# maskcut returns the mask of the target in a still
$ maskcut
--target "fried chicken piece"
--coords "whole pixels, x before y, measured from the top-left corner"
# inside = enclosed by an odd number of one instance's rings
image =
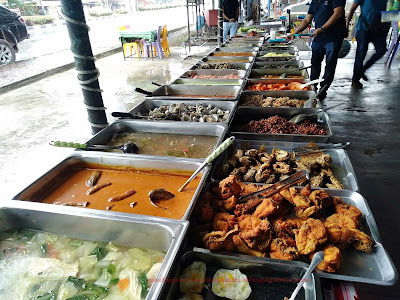
[[[351,243],[354,248],[361,251],[367,252],[367,253],[371,251],[372,247],[373,241],[367,234],[357,229],[350,229],[353,235]]]
[[[321,151],[321,152],[310,153],[310,154],[305,155],[301,155],[300,158],[301,163],[310,168],[311,169],[313,169],[321,167],[325,168],[330,166],[332,159],[330,155],[325,153]]]
[[[253,214],[253,216],[257,217],[261,219],[267,217],[271,215],[276,215],[281,214],[286,211],[288,207],[285,204],[284,198],[278,193],[269,198],[265,198],[256,208]]]
[[[230,175],[219,183],[219,187],[220,193],[221,198],[225,200],[229,198],[233,195],[237,196],[241,193],[241,188],[239,184],[234,175]]]
[[[271,258],[277,259],[288,260],[293,260],[298,257],[298,252],[296,247],[296,243],[294,239],[290,237],[285,237],[281,238],[277,238],[271,241],[270,250],[269,254]]]
[[[294,238],[295,236],[294,229],[299,229],[302,225],[304,221],[304,220],[297,218],[290,218],[285,221],[281,220],[277,220],[274,225],[274,230],[276,233],[277,238],[281,237],[285,237],[289,236]]]
[[[235,216],[227,213],[219,213],[217,214],[216,214],[213,221],[212,226],[213,231],[223,231],[228,232],[228,231],[233,229],[235,224],[237,223]]]
[[[323,250],[324,256],[324,260],[316,267],[320,270],[325,271],[332,273],[336,272],[337,269],[339,269],[342,262],[342,255],[340,249],[332,245],[327,245]],[[312,258],[315,253],[310,254],[310,259],[313,259]]]
[[[265,257],[267,256],[266,252],[257,251],[252,249],[241,239],[239,235],[234,235],[233,238],[234,245],[235,245],[239,253],[259,257]]]
[[[351,241],[353,237],[353,235],[349,228],[345,227],[343,228],[338,225],[334,223],[324,223],[327,233],[327,242],[334,245],[340,249],[343,249],[347,247]]]
[[[231,196],[231,197],[225,200],[218,201],[219,205],[223,210],[224,211],[233,211],[235,208],[237,204],[237,197],[234,195]]]
[[[272,229],[270,224],[267,219],[260,220],[262,219],[252,216],[248,215],[244,215],[238,218],[239,224],[239,235],[246,243],[250,248],[263,252],[267,251],[267,250],[272,239]]]
[[[304,221],[300,229],[294,230],[295,236],[296,245],[300,255],[305,255],[315,251],[316,247],[323,244],[327,241],[327,234],[324,225],[321,221],[317,219],[310,218]]]
[[[355,221],[358,223],[360,223],[362,217],[362,213],[361,212],[357,207],[347,204],[339,204],[335,205],[335,212],[339,214],[346,215],[350,217]]]
[[[287,174],[292,172],[292,169],[290,165],[284,162],[277,162],[273,164],[273,168],[275,172],[282,174]]]
[[[359,223],[350,217],[346,215],[336,213],[328,217],[325,222],[327,224],[331,223],[336,224],[341,228],[356,229],[359,227]]]
[[[209,233],[204,236],[203,240],[205,244],[206,247],[210,250],[224,250],[230,252],[234,252],[235,250],[235,245],[233,242],[233,237],[238,231],[238,226],[236,225],[232,230],[227,232],[223,231],[214,231]]]

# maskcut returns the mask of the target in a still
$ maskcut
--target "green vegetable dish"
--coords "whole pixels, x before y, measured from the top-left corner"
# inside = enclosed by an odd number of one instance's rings
[[[80,300],[103,299],[107,300],[144,299],[162,264],[165,253],[150,249],[134,248],[106,243],[86,241],[32,230],[21,230],[10,232],[2,233],[0,245],[0,299],[26,300]]]

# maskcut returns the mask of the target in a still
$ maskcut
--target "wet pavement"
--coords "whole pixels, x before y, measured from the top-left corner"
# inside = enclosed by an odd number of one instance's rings
[[[348,152],[358,179],[361,193],[367,200],[377,223],[383,243],[397,268],[400,268],[399,241],[400,231],[398,189],[400,178],[400,106],[399,102],[400,86],[398,59],[391,69],[387,69],[381,61],[366,74],[370,79],[359,92],[350,87],[354,54],[352,51],[346,58],[339,60],[335,79],[323,103],[325,108],[335,106],[328,111],[333,127],[334,135],[330,142],[351,142]],[[3,114],[0,120],[0,185],[4,199],[10,198],[74,150],[63,148],[54,148],[47,143],[52,140],[63,140],[81,142],[87,141],[91,136],[81,92],[76,80],[75,70],[70,70],[1,95],[0,107]],[[98,60],[96,64],[101,73],[100,85],[104,90],[103,97],[109,122],[115,120],[109,115],[114,111],[127,111],[144,99],[144,95],[133,92],[136,86],[151,91],[157,88],[150,82],[168,83],[180,75],[194,63],[195,59],[190,58],[182,61],[178,54],[179,48],[174,48],[172,57],[161,60],[138,61],[134,59],[123,61],[121,53]],[[400,283],[390,287],[357,284],[360,299],[400,299]],[[302,53],[302,59],[310,58],[309,53]],[[385,270],[371,270],[371,272],[382,272]]]

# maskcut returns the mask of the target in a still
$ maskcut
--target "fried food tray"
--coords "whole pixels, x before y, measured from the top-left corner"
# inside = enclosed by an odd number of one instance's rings
[[[366,200],[362,195],[357,192],[347,190],[329,189],[324,189],[331,195],[337,197],[341,197],[344,203],[356,206],[362,213],[361,230],[370,236],[374,242],[370,253],[359,251],[349,247],[342,251],[343,260],[339,269],[334,273],[330,273],[318,270],[316,272],[320,278],[325,278],[339,280],[386,286],[394,285],[398,279],[398,274],[394,264],[386,250],[383,246],[375,220]],[[211,253],[223,254],[237,257],[248,256],[240,254],[216,251]],[[268,258],[255,258],[264,261],[274,261],[274,259]],[[298,264],[298,261],[289,261],[288,263]],[[204,250],[209,252],[208,248]],[[311,188],[312,191],[317,189]]]
[[[214,181],[220,181],[230,174],[221,174],[221,169],[223,165],[234,153],[236,149],[260,149],[260,147],[265,148],[266,152],[270,154],[274,148],[285,150],[291,153],[293,148],[305,147],[307,143],[295,142],[263,141],[257,140],[249,140],[235,139],[234,143],[219,157],[217,159],[213,165],[210,175],[210,179]],[[338,180],[342,183],[344,190],[359,191],[359,184],[353,167],[349,157],[347,151],[343,149],[330,149],[328,150],[324,150],[324,153],[329,154],[332,159],[331,169]],[[317,145],[320,149],[330,145],[328,144],[319,143]]]
[[[294,71],[291,69],[252,69],[250,73],[249,78],[253,78],[262,79],[261,77],[267,75],[275,75],[279,76],[285,73],[289,76],[301,76],[306,79],[309,78],[308,70]],[[292,78],[284,78],[287,79],[294,79]],[[266,78],[264,79],[268,79],[270,78]]]
[[[295,108],[272,108],[250,107],[239,107],[236,112],[229,130],[231,135],[234,135],[236,138],[249,140],[280,141],[308,142],[313,141],[322,143],[328,141],[333,134],[332,127],[328,114],[321,109]],[[289,134],[253,133],[240,131],[240,128],[253,120],[265,119],[277,115],[288,120],[296,115],[303,114],[316,114],[308,118],[311,122],[316,122],[323,125],[326,135],[311,135]],[[287,96],[291,95],[289,92]]]
[[[92,211],[71,207],[60,207],[42,204],[2,200],[0,210],[0,223],[1,231],[24,229],[38,230],[80,239],[99,242],[107,242],[133,247],[149,248],[167,253],[155,281],[149,290],[146,300],[155,299],[160,299],[160,293],[166,283],[159,279],[169,276],[172,266],[189,226],[189,222],[160,218],[126,215],[122,215],[112,212]]]
[[[211,253],[205,249],[195,248],[195,251],[191,251],[184,254],[180,260],[174,273],[174,278],[179,279],[183,271],[183,269],[195,261],[201,261],[206,263],[206,283],[202,295],[204,300],[223,299],[214,294],[211,289],[211,284],[213,277],[217,270],[222,269],[238,269],[247,276],[252,291],[248,299],[251,300],[262,300],[266,299],[277,300],[282,300],[285,296],[289,298],[291,293],[296,287],[297,283],[306,271],[307,265],[301,262],[290,262],[270,259],[268,260],[243,255],[233,256]],[[312,273],[309,280],[305,282],[296,299],[311,300],[317,300],[322,299],[320,283],[318,276],[314,273]],[[179,282],[175,282],[166,286],[167,292],[163,299],[172,300],[179,299],[181,295]]]

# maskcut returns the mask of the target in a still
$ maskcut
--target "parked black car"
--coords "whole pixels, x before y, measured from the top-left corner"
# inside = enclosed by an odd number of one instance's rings
[[[4,7],[0,5],[0,64],[6,64],[11,63],[15,61],[15,53],[18,52],[18,43],[30,37],[29,36],[25,22],[22,18],[15,13]]]

